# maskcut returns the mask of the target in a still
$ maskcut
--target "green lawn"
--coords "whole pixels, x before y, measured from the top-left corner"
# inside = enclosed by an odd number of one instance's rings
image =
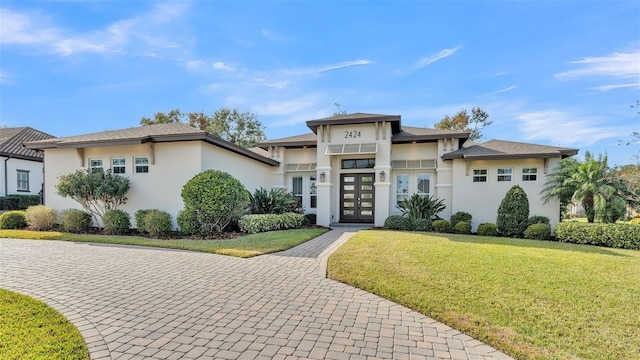
[[[23,295],[2,289],[0,289],[0,359],[8,360],[31,359],[41,359],[45,360],[54,359],[64,360],[69,359],[80,360],[89,359],[89,353],[86,345],[79,331],[62,315],[42,302]]]
[[[520,359],[640,359],[640,251],[602,248],[592,246],[543,241],[444,234],[414,233],[370,230],[359,232],[329,258],[329,277],[366,290],[421,312]]]
[[[186,239],[155,239],[132,236],[118,236],[75,234],[56,232],[41,232],[21,230],[0,230],[0,238],[14,238],[48,240],[58,240],[80,242],[109,243],[116,244],[145,246],[189,250],[241,257],[249,257],[286,250],[318,236],[328,230],[323,228],[311,228],[307,229],[298,229],[268,232],[249,235],[233,239],[196,240]]]

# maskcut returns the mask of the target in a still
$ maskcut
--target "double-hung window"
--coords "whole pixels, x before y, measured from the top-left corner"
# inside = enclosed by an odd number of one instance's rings
[[[100,172],[98,171],[103,171],[103,160],[101,159],[90,159],[89,161],[90,167],[90,171],[93,173]]]
[[[126,165],[126,161],[125,158],[112,158],[112,173],[115,174],[125,174]]]
[[[487,179],[488,169],[474,169],[473,172],[473,182],[487,182]]]
[[[497,171],[497,181],[500,182],[511,182],[512,180],[512,168],[498,168]]]
[[[30,191],[29,190],[29,171],[21,170],[17,170],[17,191],[26,192]]]
[[[134,157],[134,169],[136,174],[143,173],[148,173],[149,171],[149,158],[145,156],[143,157]]]
[[[522,181],[537,181],[537,168],[533,167],[535,168],[523,168],[522,171]]]

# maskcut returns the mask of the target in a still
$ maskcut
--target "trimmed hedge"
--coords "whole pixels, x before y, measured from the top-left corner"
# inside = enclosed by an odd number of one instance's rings
[[[555,231],[557,240],[563,242],[568,242],[580,244],[588,244],[608,247],[629,249],[640,250],[640,226],[629,224],[580,223],[575,222],[560,222],[555,227]]]
[[[0,197],[0,210],[21,210],[26,209],[31,206],[40,205],[40,195],[23,195],[15,194],[13,195],[9,195],[5,197]]]
[[[432,225],[435,232],[442,233],[448,233],[452,231],[451,226],[449,221],[441,219],[440,219],[433,221]]]
[[[275,230],[301,228],[304,222],[304,215],[295,213],[285,213],[283,214],[256,214],[244,215],[239,219],[238,224],[241,231],[252,234],[257,233]]]
[[[496,224],[492,223],[481,223],[480,225],[479,223],[477,230],[477,234],[483,236],[497,236],[498,234],[497,228]]]
[[[539,215],[533,215],[535,216],[531,216],[528,221],[529,226],[535,224],[543,224],[550,225],[550,220],[548,217]]]
[[[528,226],[524,233],[524,238],[528,239],[543,240],[547,240],[551,238],[551,229],[550,225],[542,223],[535,223]]]
[[[0,215],[0,229],[21,229],[27,226],[25,215],[25,211],[18,210],[9,211],[4,213]]]
[[[432,229],[432,219],[419,218],[417,219],[413,219],[411,222],[411,230],[416,231],[424,232],[433,230]]]
[[[103,216],[103,221],[104,231],[106,234],[119,235],[123,235],[128,233],[131,227],[130,218],[129,214],[122,210],[116,209],[106,211]]]
[[[453,232],[457,234],[471,234],[471,229],[472,227],[470,222],[464,221],[458,221],[454,227],[453,228]]]
[[[400,215],[392,215],[386,218],[383,226],[385,229],[394,230],[408,231],[412,229],[411,220],[407,217]]]
[[[90,229],[92,220],[92,216],[87,212],[82,210],[76,209],[68,209],[63,211],[61,215],[62,219],[62,226],[64,231],[74,233],[82,233],[86,232]]]

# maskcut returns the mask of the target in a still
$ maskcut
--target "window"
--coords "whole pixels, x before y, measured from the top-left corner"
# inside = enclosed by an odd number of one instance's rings
[[[488,170],[486,169],[474,169],[473,172],[473,182],[487,182],[487,178]]]
[[[21,170],[17,170],[17,191],[23,191],[28,192],[29,190],[29,171]]]
[[[100,171],[103,171],[103,161],[100,159],[91,159],[89,160],[90,166],[90,171],[93,173]]]
[[[303,177],[301,176],[297,176],[292,178],[292,192],[294,196],[298,199],[298,205],[301,209],[303,206]]]
[[[317,208],[317,197],[316,176],[314,175],[310,175],[309,178],[309,207],[313,209]]]
[[[512,169],[510,168],[501,168],[497,169],[497,181],[500,182],[511,182],[512,180]]]
[[[134,160],[134,165],[135,173],[148,173],[149,171],[149,158],[147,157],[135,157]]]
[[[125,165],[125,158],[113,158],[112,161],[112,173],[115,174],[124,174],[126,166]]]
[[[522,181],[537,181],[537,168],[523,168],[522,173]]]
[[[396,174],[396,204],[400,203],[403,200],[409,197],[409,174]]]
[[[430,174],[426,174],[422,173],[424,174],[417,174],[417,193],[421,195],[428,195],[430,192]]]
[[[375,158],[371,158],[367,159],[348,159],[342,160],[342,169],[357,169],[374,168],[375,166]]]

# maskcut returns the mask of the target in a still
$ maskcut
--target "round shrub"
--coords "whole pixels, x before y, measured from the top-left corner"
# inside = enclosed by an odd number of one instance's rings
[[[191,209],[184,209],[178,213],[177,220],[178,227],[180,232],[187,235],[203,235],[202,228],[196,216],[195,210]]]
[[[528,223],[528,225],[539,224],[545,224],[549,225],[550,224],[550,220],[548,217],[539,215],[535,215],[531,217],[530,216]]]
[[[422,232],[431,231],[432,229],[432,220],[423,218],[412,219],[412,230],[414,231],[418,231]]]
[[[409,218],[399,215],[390,215],[385,221],[383,227],[390,230],[399,230],[406,231],[411,230],[411,221]]]
[[[106,211],[103,216],[103,221],[104,231],[106,234],[121,235],[127,234],[129,231],[131,226],[129,214],[122,210],[115,209]]]
[[[173,226],[171,216],[168,212],[163,211],[159,210],[149,210],[144,217],[143,222],[144,229],[153,237],[160,237],[165,236],[173,230]]]
[[[471,223],[472,219],[472,215],[470,213],[464,212],[457,212],[451,216],[450,221],[451,226],[455,229],[455,225],[459,222],[462,221],[466,222]]]
[[[471,234],[471,223],[466,221],[459,221],[453,228],[454,233],[459,234]]]
[[[63,230],[67,232],[76,233],[80,233],[87,232],[90,228],[92,220],[91,214],[85,211],[77,209],[67,209],[62,212],[62,222]]]
[[[442,233],[446,233],[451,232],[451,226],[449,221],[443,219],[434,220],[432,225],[435,232]]]
[[[527,239],[548,240],[551,236],[551,227],[547,224],[543,224],[537,223],[539,224],[533,224],[528,226],[524,233],[524,237]]]
[[[302,223],[306,226],[310,226],[318,224],[317,223],[317,215],[315,214],[310,213],[308,214],[304,214],[304,223]]]
[[[495,224],[491,223],[482,223],[478,225],[477,234],[483,236],[497,236],[498,234],[497,227]]]
[[[527,195],[523,188],[518,185],[515,185],[507,192],[498,209],[496,224],[497,226],[498,232],[505,236],[514,237],[521,237],[528,226],[529,216],[529,203]]]
[[[25,217],[25,211],[16,210],[10,211],[4,213],[0,215],[0,229],[21,229],[26,227],[27,225]]]
[[[640,225],[640,218],[634,218],[630,220],[629,223],[630,224],[636,225]]]
[[[207,170],[195,176],[184,185],[181,193],[184,203],[185,209],[190,209],[194,211],[196,220],[199,222],[203,232],[209,234],[216,232],[222,232],[234,218],[239,218],[247,207],[249,200],[249,193],[239,180],[235,178],[228,173],[216,170]]]
[[[147,232],[144,225],[144,220],[146,215],[151,211],[153,210],[149,209],[139,209],[134,215],[135,222],[136,224],[136,228],[138,232],[143,233]]]
[[[42,205],[38,205],[27,208],[25,216],[26,221],[32,230],[39,231],[51,230],[55,227],[57,216],[56,212],[52,209],[46,206]]]

